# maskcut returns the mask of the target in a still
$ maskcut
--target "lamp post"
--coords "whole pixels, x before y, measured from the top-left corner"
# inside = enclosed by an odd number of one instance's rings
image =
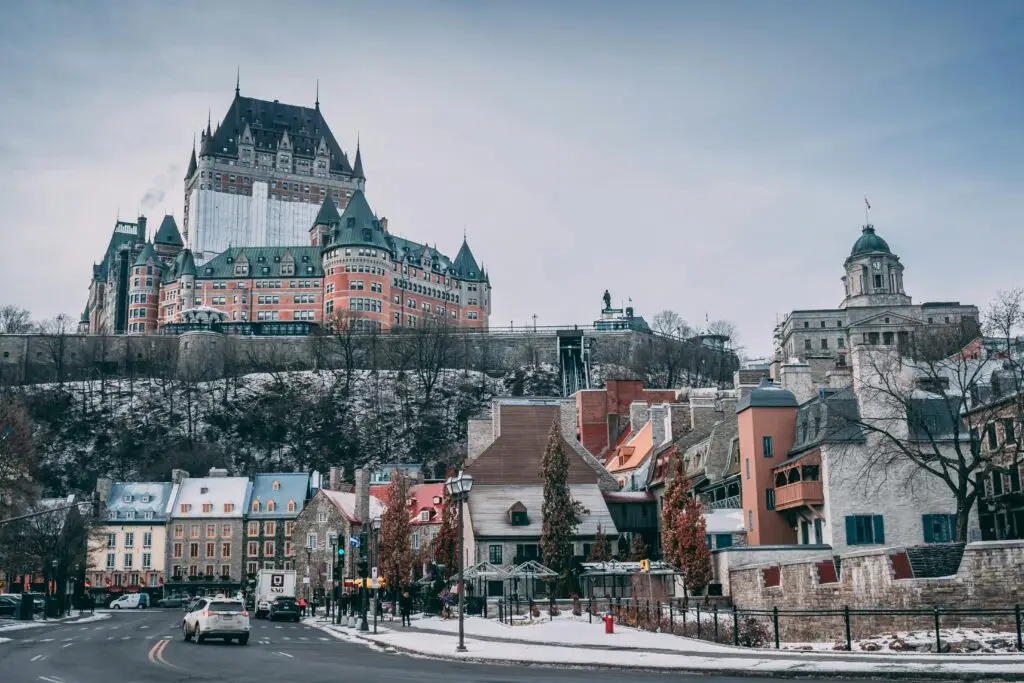
[[[458,574],[459,578],[458,583],[459,642],[457,648],[457,652],[466,652],[464,641],[464,595],[465,591],[464,568],[464,556],[463,505],[473,486],[473,476],[460,471],[458,475],[448,479],[445,483],[445,488],[450,498],[458,501]]]
[[[372,520],[371,544],[370,553],[372,571],[375,571],[376,577],[372,579],[373,583],[373,632],[377,634],[377,617],[379,594],[380,571],[379,566],[379,539],[377,536],[381,527],[381,518],[377,517]]]
[[[311,558],[312,546],[307,545],[306,551],[307,557],[307,563],[305,571],[305,591],[304,589],[306,603],[309,604],[311,596],[310,594],[311,578]]]

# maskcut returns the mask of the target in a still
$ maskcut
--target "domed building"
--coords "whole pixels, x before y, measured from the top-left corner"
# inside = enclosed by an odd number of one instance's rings
[[[777,365],[784,359],[798,359],[810,366],[815,384],[824,383],[830,371],[847,368],[850,348],[856,344],[895,346],[903,351],[908,351],[915,336],[922,329],[936,326],[962,329],[966,337],[979,327],[978,307],[957,302],[930,302],[915,304],[904,287],[904,266],[887,241],[877,233],[874,225],[868,224],[863,227],[843,265],[845,273],[842,277],[844,296],[837,309],[794,310],[777,327],[775,333]]]

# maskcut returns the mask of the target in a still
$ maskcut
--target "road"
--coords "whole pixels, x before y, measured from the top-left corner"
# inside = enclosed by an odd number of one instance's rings
[[[371,647],[337,640],[317,629],[305,625],[254,620],[250,643],[246,646],[213,641],[199,645],[181,640],[181,610],[152,609],[114,612],[109,619],[81,624],[71,623],[0,633],[8,642],[0,642],[0,680],[21,683],[169,683],[196,681],[219,683],[250,683],[254,681],[300,681],[304,683],[336,683],[340,680],[373,683],[454,683],[536,683],[540,681],[559,683],[622,683],[623,672],[500,666],[432,660],[385,653]],[[629,673],[631,683],[679,683],[680,674]],[[756,678],[729,679],[694,676],[686,679],[723,683],[758,683]]]

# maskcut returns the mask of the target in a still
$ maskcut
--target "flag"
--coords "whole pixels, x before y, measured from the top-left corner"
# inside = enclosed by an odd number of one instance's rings
[[[866,204],[867,209],[871,209],[871,206],[865,194],[864,200],[865,206]]]

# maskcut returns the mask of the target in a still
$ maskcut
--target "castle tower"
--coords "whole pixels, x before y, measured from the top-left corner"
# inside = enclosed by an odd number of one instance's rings
[[[886,241],[876,234],[874,226],[867,223],[862,229],[862,234],[855,243],[850,255],[844,263],[846,274],[842,279],[845,291],[845,297],[839,308],[878,306],[911,305],[912,301],[910,296],[905,293],[903,281],[903,267],[898,256],[892,253]]]
[[[453,263],[454,270],[459,281],[462,292],[462,313],[463,319],[459,321],[462,326],[486,328],[491,307],[490,286],[489,279],[482,267],[478,265],[465,237],[462,245]]]
[[[388,329],[393,322],[389,318],[390,303],[392,299],[392,249],[380,222],[374,214],[361,191],[357,190],[352,196],[342,215],[323,236],[323,267],[325,275],[324,316],[325,325],[352,324],[365,328]],[[326,214],[322,220],[332,221],[332,217]]]
[[[170,215],[165,215],[153,238],[152,245],[152,249],[166,264],[175,258],[184,246],[184,242],[180,233],[174,217]]]
[[[164,266],[151,243],[146,242],[133,264],[128,289],[128,318],[126,331],[130,334],[145,334],[154,332],[157,328],[158,320],[159,295],[162,272]]]
[[[329,197],[325,197],[313,225],[310,230],[310,246],[323,246],[327,235],[332,229],[340,224],[341,217],[333,200]]]

